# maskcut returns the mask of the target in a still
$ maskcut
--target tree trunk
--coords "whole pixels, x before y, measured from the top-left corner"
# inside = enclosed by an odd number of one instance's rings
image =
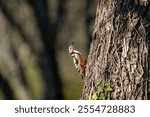
[[[28,0],[29,4],[33,7],[40,29],[42,36],[42,40],[44,47],[44,52],[41,54],[42,58],[41,57],[42,64],[41,62],[41,67],[44,73],[44,75],[46,82],[47,89],[46,91],[46,95],[45,99],[62,99],[61,84],[60,77],[58,73],[57,62],[56,63],[55,51],[54,44],[55,46],[55,42],[57,35],[58,25],[59,20],[55,21],[57,22],[52,22],[50,19],[49,21],[48,12],[47,0],[37,0],[39,1],[33,0]],[[62,9],[60,4],[58,4],[58,11],[57,16],[58,15],[61,9]],[[58,19],[60,18],[61,20],[60,16]]]
[[[62,99],[61,81],[57,67],[56,57],[55,53],[56,53],[54,46],[56,41],[58,25],[59,21],[53,22],[49,18],[49,12],[55,12],[48,9],[48,5],[47,0],[24,0],[20,1],[16,0],[0,0],[0,23],[1,21],[0,30],[0,82],[1,80],[0,87],[0,99]],[[58,3],[58,10],[61,9],[60,3]],[[59,15],[59,11],[55,13]],[[57,18],[60,19],[62,18]]]
[[[83,99],[129,99],[127,100],[134,99],[150,99],[150,91],[149,93],[150,87],[150,61],[148,58],[150,55],[149,50],[150,40],[149,42],[150,34],[150,24],[149,26],[150,18],[150,2],[147,0],[99,0],[98,2],[95,22],[93,34],[93,39],[91,43],[86,70],[86,77],[84,82],[83,93]]]

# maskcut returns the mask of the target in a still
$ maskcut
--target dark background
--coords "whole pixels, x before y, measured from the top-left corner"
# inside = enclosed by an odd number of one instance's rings
[[[72,59],[68,52],[68,45],[74,40],[76,48],[87,56],[88,54],[92,31],[93,26],[96,12],[96,8],[97,0],[0,0],[0,99],[80,99],[82,91],[83,82],[81,78],[75,69]]]

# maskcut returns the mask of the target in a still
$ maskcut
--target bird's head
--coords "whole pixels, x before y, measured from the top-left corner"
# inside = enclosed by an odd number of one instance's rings
[[[72,53],[74,49],[74,42],[72,42],[72,43],[69,47],[69,53]]]

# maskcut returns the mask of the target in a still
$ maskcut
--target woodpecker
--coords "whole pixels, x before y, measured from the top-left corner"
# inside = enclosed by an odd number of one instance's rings
[[[85,76],[85,66],[86,68],[87,59],[84,57],[86,56],[84,56],[78,51],[74,49],[74,42],[72,42],[72,43],[69,47],[69,53],[71,54],[75,67],[79,73],[82,78]]]

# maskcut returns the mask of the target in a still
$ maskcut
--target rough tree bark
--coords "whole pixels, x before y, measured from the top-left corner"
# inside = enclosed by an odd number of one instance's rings
[[[150,40],[149,42],[150,34],[150,4],[149,0],[99,0],[98,2],[95,22],[93,34],[93,39],[91,43],[86,70],[86,77],[84,82],[83,93],[83,99],[150,99],[150,61],[148,57],[150,56],[149,50]]]

